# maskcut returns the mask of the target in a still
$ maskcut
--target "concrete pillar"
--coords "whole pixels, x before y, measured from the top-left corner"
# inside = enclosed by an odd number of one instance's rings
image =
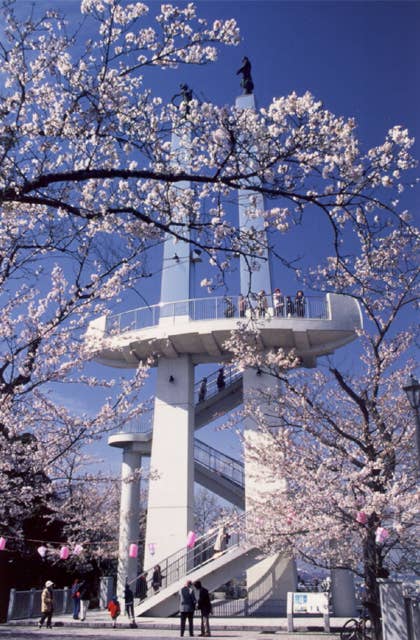
[[[343,569],[333,569],[331,572],[331,581],[332,603],[334,614],[337,617],[353,617],[357,615],[354,579],[353,573],[351,571]]]
[[[171,554],[186,546],[187,532],[193,528],[194,508],[194,410],[193,400],[194,372],[190,356],[181,356],[173,359],[161,358],[158,364],[150,471],[145,558],[144,567],[147,571],[155,564],[159,564]],[[163,574],[166,568],[162,567]]]
[[[138,558],[129,558],[129,548],[132,543],[138,544],[139,534],[139,514],[140,492],[140,481],[138,477],[133,476],[134,472],[141,466],[141,457],[138,453],[131,450],[128,442],[126,447],[123,451],[123,456],[121,476],[120,524],[119,537],[119,559],[117,577],[117,593],[120,598],[123,596],[125,583],[134,579],[138,573]]]
[[[411,637],[410,639],[407,623],[407,618],[404,600],[402,581],[380,580],[380,598],[382,617],[382,622],[383,640],[401,640],[405,638],[408,640],[415,640]]]
[[[115,594],[114,580],[112,576],[103,576],[100,578],[100,582],[99,605],[100,609],[107,609],[108,604],[110,600]]]
[[[292,558],[276,554],[262,560],[247,571],[248,606],[250,614],[269,615],[286,615],[287,592],[297,590],[297,574],[295,562]],[[244,422],[245,430],[245,494],[246,510],[252,509],[252,499],[258,499],[260,492],[269,491],[283,491],[287,488],[280,469],[278,477],[273,478],[272,473],[260,464],[247,458],[246,442],[257,439],[263,441],[265,437],[263,433],[257,431],[258,425],[253,417],[247,417]],[[260,406],[264,407],[260,394],[261,390],[266,392],[271,388],[274,398],[279,394],[279,386],[273,378],[263,373],[258,374],[255,370],[247,369],[243,375],[243,383],[244,403],[255,398]]]
[[[250,272],[249,265],[249,261],[242,256],[240,258],[240,275],[241,293],[245,295],[250,291],[257,293],[261,290],[265,290],[269,306],[271,306],[271,300],[269,297],[272,291],[271,282],[269,257],[267,247],[262,252],[260,257],[253,260],[259,267]],[[248,190],[239,190],[238,195],[239,225],[242,232],[246,231],[250,232],[254,229],[259,232],[264,231],[264,220],[262,216],[255,217],[252,215],[255,210],[262,210],[265,208],[263,196],[257,192],[252,193]],[[255,102],[255,98],[253,94],[237,96],[235,105],[237,109],[244,109],[255,110],[256,106]],[[258,184],[257,179],[254,184]],[[265,241],[266,236],[264,232]]]

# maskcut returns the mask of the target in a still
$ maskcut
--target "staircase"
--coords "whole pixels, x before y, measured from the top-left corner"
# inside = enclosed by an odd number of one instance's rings
[[[240,509],[244,510],[244,475],[243,464],[211,446],[204,443],[196,438],[194,443],[195,481]],[[195,404],[195,428],[199,429],[238,406],[242,403],[242,375],[230,367],[225,367],[225,387],[221,390],[217,386],[218,369],[207,377],[207,391],[205,399],[199,403],[198,396],[200,381],[195,386],[194,392]],[[141,446],[141,455],[150,456],[153,433],[152,428],[153,414],[151,410],[141,421],[127,423],[121,432],[111,435],[108,442],[112,446],[125,446],[126,439],[121,437],[124,434],[132,434],[137,446]]]
[[[245,508],[244,489],[244,464],[230,457],[216,449],[204,443],[196,438],[194,444],[195,477],[195,481],[234,505],[242,510]]]
[[[193,549],[184,548],[159,562],[163,576],[163,583],[160,591],[155,594],[150,586],[148,590],[148,597],[135,607],[136,615],[147,615],[165,617],[173,615],[179,610],[179,591],[187,580],[195,581],[201,579],[210,592],[229,580],[233,575],[237,575],[247,569],[258,561],[260,553],[249,545],[246,538],[246,513],[232,521],[224,523],[231,536],[226,550],[218,554],[214,554],[214,545],[217,534],[217,528],[211,530],[196,540]],[[149,568],[147,578],[150,583],[153,568]],[[138,578],[131,584],[134,588]]]

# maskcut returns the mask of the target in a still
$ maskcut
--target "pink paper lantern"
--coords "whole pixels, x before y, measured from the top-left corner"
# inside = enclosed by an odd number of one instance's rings
[[[156,546],[155,543],[149,543],[148,546],[149,551],[150,555],[154,555],[156,550]]]
[[[47,552],[47,548],[43,545],[42,545],[36,549],[39,555],[43,558],[45,557]]]
[[[66,560],[69,556],[69,550],[67,546],[63,546],[60,550],[60,559],[62,560]]]
[[[137,558],[138,554],[138,545],[133,543],[134,544],[130,544],[129,551],[129,557],[132,558]]]
[[[83,552],[83,547],[81,545],[77,544],[74,548],[73,550],[73,554],[78,556],[79,555]]]
[[[0,551],[3,551],[5,549],[6,545],[6,539],[4,537],[0,537]]]
[[[192,548],[194,547],[196,536],[195,532],[191,531],[189,531],[187,537],[187,547],[191,549]]]
[[[361,524],[366,524],[368,520],[368,518],[367,514],[363,511],[358,511],[356,515],[356,521]]]
[[[378,527],[376,531],[375,538],[375,540],[377,544],[381,544],[389,537],[389,533],[386,529],[382,527]]]

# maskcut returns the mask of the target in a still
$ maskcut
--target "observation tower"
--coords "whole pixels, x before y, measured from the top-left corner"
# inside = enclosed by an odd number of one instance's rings
[[[187,532],[193,530],[194,481],[198,481],[242,509],[255,490],[255,482],[245,466],[195,439],[195,431],[254,395],[256,390],[274,386],[270,377],[259,370],[249,369],[240,374],[231,369],[232,355],[224,346],[232,331],[255,311],[250,304],[242,316],[239,295],[264,290],[267,295],[267,308],[264,316],[258,318],[260,350],[279,348],[296,351],[304,367],[315,367],[318,357],[329,354],[355,339],[357,330],[362,326],[361,310],[353,298],[334,294],[307,298],[303,313],[289,313],[285,306],[280,312],[273,307],[270,257],[267,253],[259,258],[259,269],[250,275],[244,260],[240,258],[240,290],[228,297],[193,298],[195,261],[199,258],[192,250],[188,233],[184,230],[184,239],[175,243],[169,235],[164,242],[163,260],[171,262],[171,268],[162,270],[160,302],[152,306],[131,310],[115,316],[100,317],[89,324],[87,337],[99,338],[103,345],[96,361],[117,368],[134,368],[151,357],[157,370],[153,423],[153,428],[141,433],[134,429],[112,435],[108,444],[123,449],[122,478],[127,480],[140,465],[142,457],[151,456],[150,467],[156,475],[149,482],[144,568],[150,579],[152,566],[162,564],[165,579],[161,591],[150,595],[136,613],[148,612],[153,615],[170,615],[178,609],[176,594],[187,574],[192,579],[202,579],[209,589],[216,588],[245,569],[249,569],[248,578],[249,593],[254,589],[255,611],[261,612],[261,604],[274,603],[279,615],[278,602],[283,601],[285,591],[295,590],[296,577],[293,563],[283,558],[261,559],[257,551],[249,547],[239,533],[232,536],[229,553],[211,561],[200,562],[196,550],[186,551]],[[122,482],[121,495],[118,583],[117,590],[121,596],[126,581],[135,581],[138,559],[129,557],[129,547],[139,539],[139,481]],[[227,383],[221,391],[209,378],[206,398],[197,402],[197,381],[194,374],[195,366],[204,363],[224,363]],[[249,192],[240,191],[238,196],[239,224],[242,230],[252,226],[262,230],[263,220],[248,218]],[[188,134],[181,139],[173,133],[172,149],[181,167],[188,152]],[[237,109],[255,109],[254,94],[246,93],[235,100]],[[256,208],[264,208],[262,196],[255,192]],[[244,428],[255,430],[256,426],[249,419]],[[186,182],[179,185],[180,189],[190,188]]]

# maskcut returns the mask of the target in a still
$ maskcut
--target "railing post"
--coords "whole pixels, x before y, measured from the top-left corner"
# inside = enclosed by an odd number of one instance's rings
[[[27,617],[29,618],[33,617],[34,607],[35,595],[36,591],[35,588],[31,588],[29,593],[28,608],[28,613]]]
[[[14,588],[10,589],[9,598],[8,610],[7,615],[7,620],[9,620],[13,619],[13,613],[15,604],[16,596],[16,590],[17,589]]]
[[[63,604],[62,613],[65,614],[67,610],[67,608],[69,597],[69,589],[68,587],[64,587],[63,590]]]

